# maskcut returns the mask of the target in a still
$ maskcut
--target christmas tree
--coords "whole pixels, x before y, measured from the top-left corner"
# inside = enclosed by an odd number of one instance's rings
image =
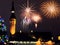
[[[8,42],[8,38],[6,26],[4,23],[4,19],[3,18],[2,19],[0,15],[0,43],[6,44]]]

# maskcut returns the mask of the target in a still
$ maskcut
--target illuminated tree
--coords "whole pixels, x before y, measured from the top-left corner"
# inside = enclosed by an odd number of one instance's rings
[[[6,44],[8,41],[8,37],[7,32],[6,29],[7,31],[5,24],[4,25],[4,20],[3,17],[2,19],[0,15],[0,43],[2,43]]]

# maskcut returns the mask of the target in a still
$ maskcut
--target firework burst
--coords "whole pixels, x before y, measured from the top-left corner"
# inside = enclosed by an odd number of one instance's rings
[[[33,13],[31,19],[31,20],[35,22],[35,27],[37,28],[38,25],[36,24],[43,19],[41,17],[39,14],[35,13]]]
[[[53,18],[58,16],[59,12],[59,5],[54,1],[46,1],[48,2],[43,2],[40,9],[41,9],[45,16],[47,16],[49,18]]]

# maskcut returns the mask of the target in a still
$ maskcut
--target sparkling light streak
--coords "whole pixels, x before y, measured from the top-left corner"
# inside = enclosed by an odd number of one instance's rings
[[[30,7],[29,2],[29,0],[27,0],[26,5],[26,7],[23,3],[24,6],[22,8],[22,14],[21,14],[23,18],[22,20],[23,24],[23,27],[26,27],[24,28],[29,27],[29,25],[31,22],[31,13],[35,10],[32,10],[32,4]]]
[[[32,5],[29,4],[29,0],[27,0],[26,5],[22,4],[25,6],[21,6],[22,10],[22,14],[20,15],[23,15],[25,17],[30,17],[30,14],[34,11],[36,11],[31,8],[33,8]]]
[[[46,1],[48,2],[43,2],[40,9],[41,9],[45,16],[47,16],[49,18],[53,18],[58,16],[59,12],[59,5],[54,1]]]

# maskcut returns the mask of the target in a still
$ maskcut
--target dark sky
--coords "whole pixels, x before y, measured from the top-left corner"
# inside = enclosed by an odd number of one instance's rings
[[[60,32],[60,17],[54,18],[55,19],[51,19],[44,17],[41,13],[42,19],[43,17],[42,23],[41,21],[38,25],[38,28],[36,30],[41,32],[52,32],[56,33]],[[0,0],[0,14],[5,20],[5,24],[7,25],[7,29],[9,32],[9,18],[11,14],[10,12],[11,8],[11,4],[12,0]],[[21,7],[24,3],[24,6],[26,4],[26,0],[17,0],[13,1],[15,2],[15,12],[17,13],[15,13],[17,20],[17,31],[21,30],[20,29],[20,21],[21,17],[20,16],[21,12],[21,8],[20,5]],[[42,2],[46,1],[48,0],[31,0],[29,1],[30,3],[29,4],[33,5],[35,11],[36,10],[38,13],[42,12],[38,9],[41,8],[38,6],[40,6]],[[60,0],[54,0],[57,1],[60,5]],[[34,28],[33,29],[35,30]]]

